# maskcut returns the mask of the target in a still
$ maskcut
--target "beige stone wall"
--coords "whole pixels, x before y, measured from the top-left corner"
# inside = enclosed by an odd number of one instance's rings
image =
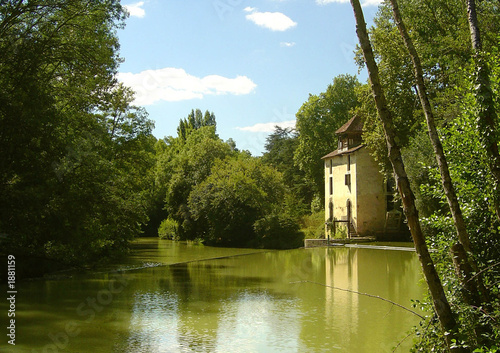
[[[333,202],[333,217],[338,220],[347,220],[347,207],[346,203],[347,199],[351,200],[352,217],[355,218],[356,201],[354,196],[356,191],[356,186],[352,174],[351,175],[351,187],[345,185],[345,176],[348,172],[347,167],[347,163],[348,159],[347,155],[341,155],[325,161],[325,221],[329,219],[329,206],[330,202]],[[333,195],[330,194],[330,177],[333,181]],[[351,158],[351,173],[353,173],[353,166],[352,155]],[[333,161],[333,167],[330,174],[330,161]]]
[[[349,155],[341,155],[325,160],[324,166],[325,174],[325,221],[329,221],[330,213],[329,204],[333,201],[333,217],[338,220],[347,220],[347,207],[346,202],[348,198],[351,202],[351,219],[359,235],[370,235],[384,231],[386,207],[384,181],[383,177],[378,170],[378,166],[369,153],[368,148],[362,148]],[[345,185],[345,174],[351,174],[351,186]],[[330,178],[332,178],[333,194],[330,194]],[[350,156],[350,169],[348,172],[348,162]],[[330,168],[331,161],[333,161],[333,168]]]
[[[379,171],[379,167],[371,156],[367,148],[362,148],[354,153],[356,160],[356,172],[357,198],[357,222],[356,227],[359,235],[370,235],[376,233],[384,232],[386,210],[386,195],[383,175]]]

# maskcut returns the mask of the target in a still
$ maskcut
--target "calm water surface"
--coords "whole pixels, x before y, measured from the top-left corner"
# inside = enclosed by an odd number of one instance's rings
[[[18,283],[16,303],[16,347],[7,345],[6,332],[1,335],[0,352],[73,352],[77,353],[126,352],[134,353],[215,352],[227,353],[242,352],[390,352],[418,322],[418,317],[384,301],[327,287],[337,287],[380,296],[410,308],[412,299],[422,299],[424,292],[416,253],[405,251],[376,250],[360,248],[322,248],[281,251],[258,251],[246,249],[222,249],[151,239],[140,239],[127,262],[98,272],[50,280],[38,280]],[[408,352],[412,340],[410,336],[395,352]],[[1,301],[2,323],[6,322],[7,302]],[[4,294],[7,287],[1,287]]]

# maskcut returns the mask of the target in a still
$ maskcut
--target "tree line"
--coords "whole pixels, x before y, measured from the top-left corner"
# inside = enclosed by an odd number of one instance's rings
[[[283,174],[246,151],[239,151],[233,140],[223,141],[216,133],[215,114],[207,112],[204,114],[198,109],[180,121],[177,137],[168,137],[157,142],[157,163],[155,173],[155,179],[157,194],[157,221],[161,221],[158,231],[160,237],[177,240],[198,240],[210,245],[244,247],[288,248],[301,246],[303,238],[291,206],[291,193],[285,186]]]
[[[370,29],[366,27],[358,1],[352,0],[360,43],[355,59],[360,69],[367,67],[370,81],[363,84],[353,75],[338,75],[320,94],[310,94],[297,113],[296,129],[276,128],[267,139],[264,153],[260,158],[238,149],[232,138],[224,142],[217,134],[216,114],[194,109],[178,122],[177,135],[158,139],[152,135],[153,123],[144,109],[133,105],[134,92],[118,83],[115,78],[121,60],[116,30],[123,26],[127,15],[118,1],[28,1],[0,1],[0,240],[3,251],[52,260],[67,265],[81,265],[126,252],[130,240],[138,236],[157,236],[177,240],[196,240],[210,245],[273,248],[300,247],[304,238],[324,234],[324,188],[322,156],[338,148],[334,132],[355,114],[364,119],[363,140],[386,176],[397,181],[400,198],[429,289],[429,300],[418,304],[430,314],[419,329],[414,351],[440,351],[491,352],[498,351],[500,310],[499,287],[500,275],[498,118],[500,81],[499,46],[500,8],[497,1],[447,0],[392,0],[382,3]]]
[[[2,1],[0,9],[0,232],[8,243],[9,250],[62,260],[69,263],[86,261],[119,250],[125,249],[129,240],[135,236],[146,219],[147,199],[147,175],[154,161],[154,138],[151,134],[153,126],[144,109],[132,105],[133,91],[117,83],[115,76],[119,63],[117,29],[123,25],[126,15],[118,1],[76,1],[48,0],[44,1]]]

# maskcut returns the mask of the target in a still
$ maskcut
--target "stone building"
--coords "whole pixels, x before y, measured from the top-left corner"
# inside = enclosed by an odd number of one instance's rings
[[[368,148],[363,144],[362,137],[363,122],[360,117],[355,116],[335,132],[338,137],[338,149],[321,158],[324,160],[325,182],[325,231],[327,236],[333,236],[332,232],[342,232],[350,236],[375,236],[380,237],[388,233],[398,232],[401,225],[401,212],[394,209],[393,197],[394,189],[390,183],[386,183],[383,176],[379,171],[379,167],[370,153]]]

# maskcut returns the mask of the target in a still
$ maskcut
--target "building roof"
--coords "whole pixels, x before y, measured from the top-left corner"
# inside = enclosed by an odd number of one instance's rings
[[[361,118],[356,115],[352,118],[342,126],[334,133],[338,134],[347,133],[352,133],[357,134],[357,133],[361,134],[363,130],[363,122]]]
[[[336,150],[322,157],[321,159],[327,159],[340,155],[349,154],[354,152],[366,146],[362,144],[363,145],[359,145],[350,149],[341,151],[342,150]]]

